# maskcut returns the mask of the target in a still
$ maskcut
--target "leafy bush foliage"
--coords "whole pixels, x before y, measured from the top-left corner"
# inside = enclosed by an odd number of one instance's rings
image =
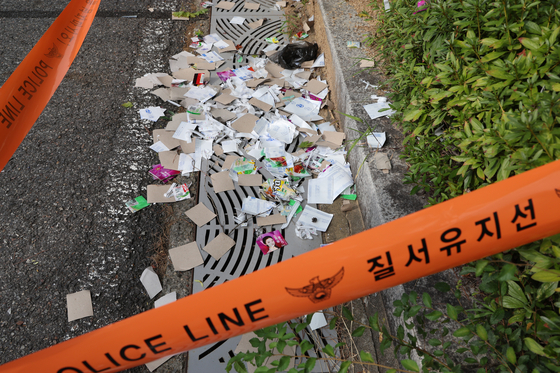
[[[394,118],[401,123],[406,134],[404,158],[412,165],[404,182],[414,184],[413,194],[423,188],[430,196],[431,205],[560,158],[560,130],[557,117],[560,112],[560,45],[558,39],[560,28],[560,1],[505,0],[500,1],[464,0],[455,1],[437,0],[417,5],[413,0],[391,1],[391,11],[381,12],[378,48],[382,51],[390,78],[388,82],[393,92],[390,97],[397,112]]]

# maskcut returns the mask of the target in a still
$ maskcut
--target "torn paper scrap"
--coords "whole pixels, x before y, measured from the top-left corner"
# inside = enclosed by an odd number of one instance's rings
[[[245,22],[245,18],[238,16],[234,16],[230,21],[231,24],[236,24],[241,25]]]
[[[310,330],[315,330],[323,327],[327,325],[329,325],[328,324],[324,315],[322,312],[317,312],[313,314],[309,327],[312,329]]]
[[[243,200],[242,207],[242,212],[253,215],[265,216],[269,215],[272,210],[276,205],[275,203],[250,196],[248,196]]]
[[[309,100],[302,97],[298,97],[291,101],[283,110],[289,113],[295,114],[305,121],[313,121],[323,119],[322,117],[318,115],[320,108],[321,102],[317,101]]]
[[[371,60],[366,59],[362,59],[361,61],[360,59],[360,68],[366,68],[373,67],[375,66],[375,62],[372,58]]]
[[[396,112],[390,108],[389,103],[384,100],[387,100],[383,97],[378,98],[378,102],[366,105],[364,105],[364,108],[372,120],[384,116],[391,116]],[[383,109],[388,109],[381,112],[379,112]]]
[[[162,306],[173,302],[177,300],[177,296],[176,292],[172,292],[165,295],[158,299],[154,302],[154,308],[157,308]]]
[[[373,133],[372,135],[368,135],[367,137],[367,141],[368,145],[372,148],[376,148],[378,149],[382,147],[386,141],[386,133],[384,132],[382,133]]]
[[[154,297],[160,292],[162,291],[162,286],[158,276],[155,272],[152,267],[147,267],[143,272],[140,279],[147,292],[151,300]]]
[[[167,356],[160,359],[155,360],[147,363],[144,365],[147,367],[150,372],[152,372],[176,355],[171,355],[173,356]]]
[[[211,175],[211,178],[215,193],[218,193],[230,190],[234,190],[235,188],[233,181],[229,176],[229,172],[225,171],[221,171]]]
[[[226,234],[222,232],[202,249],[207,252],[216,260],[218,260],[228,251],[235,245],[235,241]]]
[[[209,209],[202,203],[198,203],[197,205],[190,209],[184,213],[199,227],[201,227],[209,222],[217,216],[214,212]]]
[[[391,164],[387,154],[378,152],[374,155],[374,163],[376,168],[381,170],[385,173],[389,173],[389,171],[391,168]]]
[[[68,320],[69,322],[89,316],[93,316],[93,309],[92,304],[91,295],[89,290],[85,290],[71,294],[67,294],[67,298]]]
[[[334,180],[331,178],[325,178],[321,179],[313,179],[309,180],[308,185],[308,191],[307,202],[313,204],[332,204],[336,196],[334,196]]]
[[[204,263],[203,259],[196,242],[192,242],[185,245],[175,248],[169,249],[169,255],[171,259],[175,271],[186,271],[198,266]]]
[[[333,217],[333,215],[324,212],[310,206],[306,205],[299,218],[298,223],[302,224],[305,227],[309,227],[317,229],[319,231],[325,232],[330,224]]]
[[[126,206],[131,212],[135,212],[140,210],[148,206],[150,206],[149,205],[146,199],[142,196],[139,196],[134,199],[130,200],[126,202]]]
[[[323,67],[325,66],[325,56],[323,52],[322,54],[318,56],[316,60],[314,62],[312,66],[312,68]]]
[[[164,112],[166,111],[160,107],[147,107],[149,108],[140,109],[139,112],[141,119],[146,119],[155,122],[161,117],[165,115]]]
[[[150,146],[150,150],[151,149],[158,153],[171,150],[161,141],[159,141]]]

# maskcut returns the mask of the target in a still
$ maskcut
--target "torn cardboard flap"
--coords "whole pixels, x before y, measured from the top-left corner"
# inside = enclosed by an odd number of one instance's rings
[[[235,2],[233,2],[222,0],[216,6],[216,8],[224,9],[226,10],[230,10],[235,6]]]
[[[221,168],[223,169],[221,170],[229,170],[235,160],[239,158],[239,156],[233,155],[228,155],[225,160]]]
[[[264,19],[262,19],[249,23],[248,22],[248,26],[252,29],[255,29],[263,25],[264,21]]]
[[[181,123],[182,122],[187,122],[188,120],[187,113],[176,113],[172,118],[172,119],[167,125],[165,129],[168,131],[173,131],[177,130],[177,129]]]
[[[203,250],[207,252],[216,260],[218,260],[228,251],[235,245],[235,241],[225,234],[226,233],[221,232],[218,236],[208,243],[203,249]]]
[[[174,196],[169,197],[165,197],[165,193],[170,189],[170,185],[147,185],[147,199],[148,203],[168,203],[175,202]]]
[[[318,94],[326,88],[328,87],[328,85],[315,79],[312,80],[302,87],[307,90],[316,95]]]
[[[241,133],[251,133],[255,126],[256,122],[259,118],[256,116],[252,114],[247,113],[232,123],[231,127]]]
[[[166,151],[158,153],[161,165],[165,168],[173,170],[180,171],[178,167],[179,161],[179,153],[178,155],[176,151]]]
[[[374,164],[376,168],[382,170],[384,174],[385,173],[389,173],[391,169],[391,164],[389,159],[386,153],[377,152],[374,156]]]
[[[286,216],[279,214],[273,214],[275,215],[270,215],[266,217],[257,217],[257,225],[260,226],[274,225],[279,224],[283,224],[287,222]]]
[[[342,144],[346,136],[345,133],[341,132],[326,131],[324,132],[323,133],[323,137],[325,141],[334,144],[339,148]]]
[[[167,88],[159,88],[149,93],[157,96],[163,100],[163,101],[167,101],[171,99],[170,90]]]
[[[260,6],[260,4],[256,3],[249,2],[245,2],[243,8],[246,9],[254,10],[258,10]]]
[[[191,243],[175,248],[169,249],[169,254],[175,271],[186,271],[191,269],[204,263],[201,253],[196,242],[191,242]]]
[[[254,173],[256,174],[242,174],[238,175],[238,184],[241,186],[261,186],[263,182],[262,179],[262,175],[258,173]]]
[[[265,70],[269,72],[274,78],[283,78],[284,76],[282,73],[285,69],[281,67],[281,66],[277,64],[272,62],[268,62],[265,67]]]
[[[212,108],[211,113],[217,120],[221,120],[222,122],[226,122],[235,119],[237,116],[232,112],[228,110],[224,109],[218,109]]]
[[[219,48],[218,49],[220,53],[225,52],[236,51],[237,49],[233,41],[229,40],[223,40],[223,42],[227,44],[227,47]],[[217,66],[219,66],[218,64]]]
[[[205,59],[194,56],[192,57],[187,57],[187,60],[188,64],[192,65],[195,64],[206,63],[207,61]]]
[[[184,213],[199,227],[203,227],[202,226],[208,223],[217,216],[214,212],[209,209],[202,203],[198,203],[197,205],[190,209]]]
[[[93,309],[92,305],[91,294],[89,290],[84,290],[79,292],[78,292],[67,295],[67,300],[68,320],[69,322],[80,319],[86,317],[93,316]]]
[[[213,150],[217,157],[218,156],[222,156],[220,155],[224,154],[223,148],[218,144],[214,144],[216,145],[213,145]]]
[[[367,60],[363,59],[361,60],[360,61],[360,68],[364,68],[373,67],[375,66],[375,61],[373,60]]]
[[[153,132],[153,140],[155,144],[159,141],[163,142],[163,143],[167,148],[171,150],[181,145],[178,139],[173,138],[173,133],[172,131],[168,131],[164,129],[155,129]]]
[[[167,74],[165,74],[161,76],[158,76],[158,80],[166,87],[170,88],[172,87],[172,83],[173,77]]]
[[[227,105],[234,101],[234,100],[238,98],[226,93],[223,93],[219,96],[214,98],[215,101],[220,103],[224,105]]]
[[[182,152],[185,153],[190,154],[195,152],[196,148],[196,138],[192,138],[190,143],[186,142],[188,141],[179,140]]]
[[[272,105],[269,104],[253,97],[249,101],[249,103],[258,108],[266,112],[270,111],[272,109]]]
[[[235,188],[233,181],[229,175],[229,172],[225,171],[223,171],[212,174],[211,177],[212,182],[215,193],[218,193],[230,190],[234,190]]]
[[[268,79],[253,79],[245,82],[247,87],[250,88],[254,88],[261,84],[262,83]]]

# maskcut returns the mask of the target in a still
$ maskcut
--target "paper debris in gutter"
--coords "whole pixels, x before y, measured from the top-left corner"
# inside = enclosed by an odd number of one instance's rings
[[[323,327],[328,325],[327,321],[323,313],[321,312],[315,312],[313,315],[309,325],[312,331]]]
[[[224,9],[226,10],[230,10],[235,6],[235,2],[225,1],[220,1],[216,6],[216,8]]]
[[[160,117],[165,116],[165,110],[160,107],[147,107],[149,108],[140,109],[139,111],[141,119],[146,119],[151,121],[156,122]]]
[[[209,209],[202,203],[198,203],[197,205],[190,209],[185,212],[188,217],[200,227],[208,223],[217,216],[216,214]]]
[[[162,291],[162,286],[158,276],[155,272],[152,267],[147,267],[143,272],[140,279],[150,299],[154,298],[158,293]]]
[[[216,260],[218,260],[228,251],[235,245],[235,241],[225,234],[226,233],[221,232],[218,236],[208,243],[203,249],[203,250],[207,252]]]
[[[374,156],[374,163],[376,168],[382,170],[383,173],[388,174],[391,169],[391,164],[389,159],[386,153],[377,152]]]
[[[384,132],[382,133],[374,133],[370,135],[367,136],[367,141],[368,145],[372,148],[376,148],[378,149],[382,147],[386,141],[386,133]]]
[[[78,292],[67,295],[67,302],[68,320],[69,322],[83,318],[93,316],[93,309],[92,305],[91,294],[89,290],[84,290]]]
[[[384,116],[390,116],[395,113],[390,107],[388,102],[387,102],[385,97],[374,97],[377,99],[377,103],[367,104],[369,105],[364,105],[364,108],[372,120]],[[379,111],[385,109],[385,110],[380,112]]]
[[[309,227],[314,228],[318,231],[325,232],[332,221],[333,215],[319,210],[308,205],[306,205],[299,218],[297,222],[305,227]]]
[[[169,249],[169,255],[171,259],[175,271],[186,271],[191,269],[204,263],[203,259],[196,242],[191,242],[191,243],[175,248]]]

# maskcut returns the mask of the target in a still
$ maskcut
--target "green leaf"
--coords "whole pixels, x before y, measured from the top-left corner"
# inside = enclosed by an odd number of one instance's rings
[[[498,58],[504,54],[508,52],[507,51],[503,51],[499,52],[494,51],[486,55],[482,58],[481,57],[481,62],[485,63],[493,60]]]
[[[439,319],[443,314],[441,311],[435,310],[434,311],[430,313],[425,315],[426,318],[431,321],[435,321]]]
[[[332,357],[336,356],[335,355],[333,347],[329,344],[328,344],[321,350],[324,352],[328,355]]]
[[[390,369],[385,372],[386,373],[395,373],[398,371],[395,369]]]
[[[305,364],[305,371],[307,372],[311,372],[311,371],[315,366],[316,362],[316,358],[309,357]]]
[[[280,360],[279,364],[277,368],[278,371],[284,371],[289,366],[291,357],[289,356],[283,356]]]
[[[443,282],[439,282],[434,285],[434,286],[437,290],[444,293],[450,291],[451,289],[451,288],[447,283]]]
[[[522,289],[516,282],[512,281],[507,281],[508,285],[508,294],[525,304],[529,303],[528,302],[528,301],[523,290]]]
[[[286,346],[287,345],[286,341],[282,340],[280,340],[277,345],[276,348],[280,353],[283,353],[284,349]]]
[[[354,337],[358,337],[362,336],[365,330],[365,328],[364,326],[360,326],[352,332],[352,336]]]
[[[519,308],[523,308],[525,304],[519,300],[510,296],[504,296],[503,299],[503,307],[513,309]]]
[[[241,373],[248,373],[246,368],[244,364],[239,361],[236,361],[234,364],[234,368],[236,372]]]
[[[533,34],[541,35],[542,33],[541,27],[537,24],[531,21],[526,21],[525,23],[525,27],[527,31]]]
[[[560,31],[560,26],[555,29],[554,29],[549,38],[549,41],[550,45],[554,45],[556,41],[556,39]]]
[[[512,76],[509,72],[504,69],[499,68],[495,67],[496,68],[486,71],[487,74],[499,79],[506,80],[510,79],[513,77]]]
[[[428,308],[432,308],[432,301],[431,297],[428,293],[424,292],[422,296],[422,298],[424,305]]]
[[[437,346],[441,345],[441,341],[438,339],[433,338],[435,339],[431,339],[427,342],[432,346]]]
[[[524,37],[518,39],[520,41],[522,45],[529,49],[534,51],[538,49],[539,49],[540,45],[535,41],[531,39]]]
[[[560,281],[560,271],[551,269],[547,269],[536,273],[531,277],[534,280],[541,282],[553,282]]]
[[[415,372],[419,372],[420,371],[418,366],[416,362],[412,360],[406,359],[402,360],[401,359],[401,364],[402,364],[404,368]]]
[[[352,321],[354,320],[354,316],[353,318],[352,314],[349,309],[345,306],[343,306],[342,311],[343,316],[347,319],[347,320]]]
[[[379,332],[380,331],[378,319],[378,313],[377,311],[374,315],[369,317],[369,326],[373,329]]]
[[[406,121],[414,121],[419,118],[423,111],[422,109],[418,109],[407,112],[406,115],[405,113],[403,120]]]
[[[458,316],[457,309],[456,311],[455,307],[449,304],[447,304],[447,313],[449,318],[453,320],[457,320]]]
[[[517,360],[515,352],[513,348],[511,346],[507,348],[506,355],[507,360],[512,364],[516,364]]]
[[[544,352],[544,348],[534,340],[532,338],[526,337],[524,340],[525,344],[530,351],[536,354],[543,356],[547,356]]]
[[[488,339],[488,335],[486,330],[481,324],[477,324],[476,328],[476,332],[480,339],[481,339],[484,341],[486,341]]]
[[[502,267],[502,268],[499,275],[498,280],[503,282],[511,280],[515,280],[517,272],[517,267],[513,264],[507,264]]]
[[[360,351],[360,357],[361,361],[373,363],[375,363],[375,362],[372,356],[369,352],[364,351]]]
[[[337,320],[338,320],[338,316],[334,316],[336,317],[332,317],[334,318],[330,320],[329,325],[329,329],[332,330],[335,328]]]
[[[352,362],[353,361],[344,361],[341,365],[341,367],[338,373],[347,373],[350,366],[351,366]]]
[[[255,373],[261,373],[268,372],[269,368],[266,366],[261,366],[257,368],[254,372]]]
[[[501,321],[504,318],[505,314],[505,310],[501,307],[500,307],[495,310],[490,318],[490,324],[494,325]]]
[[[453,334],[454,336],[459,338],[469,336],[471,335],[471,332],[468,327],[462,327],[454,332]]]
[[[308,350],[312,348],[313,348],[313,346],[308,340],[304,340],[301,344],[300,347],[302,355],[303,354]]]
[[[479,277],[481,276],[484,270],[488,264],[490,262],[487,260],[480,260],[476,262],[475,274],[478,278]]]
[[[541,285],[537,290],[537,298],[538,300],[542,300],[547,298],[553,295],[558,287],[558,283],[557,281],[555,282],[546,282],[542,284]]]
[[[127,102],[120,105],[124,107],[126,108],[130,108],[133,107],[133,103],[131,102]]]

